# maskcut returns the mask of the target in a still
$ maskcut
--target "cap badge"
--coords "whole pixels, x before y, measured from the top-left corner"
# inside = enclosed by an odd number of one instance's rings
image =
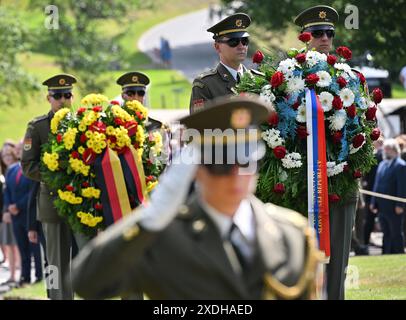
[[[320,11],[319,14],[319,18],[324,19],[325,19],[327,15],[325,11]]]
[[[138,83],[138,76],[134,76],[133,75],[132,80],[134,83]]]
[[[251,114],[249,110],[245,108],[240,108],[233,111],[231,116],[230,123],[233,128],[238,129],[246,128],[250,123],[251,121]]]
[[[64,85],[66,82],[64,78],[61,78],[59,81],[59,83],[60,85]]]
[[[236,24],[237,27],[241,27],[242,25],[242,20],[241,19],[237,19],[235,24]]]

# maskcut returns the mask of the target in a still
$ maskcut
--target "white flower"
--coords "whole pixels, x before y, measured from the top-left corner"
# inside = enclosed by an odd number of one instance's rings
[[[334,98],[333,95],[328,92],[324,91],[320,93],[319,98],[324,112],[327,112],[331,110],[332,108],[332,103]]]
[[[305,123],[306,121],[306,106],[303,102],[298,108],[297,113],[296,120],[301,123]]]
[[[320,71],[315,74],[319,77],[319,80],[316,85],[319,87],[327,87],[330,85],[332,80],[330,75],[328,72],[324,71]]]
[[[260,98],[262,98],[265,102],[269,102],[271,103],[275,101],[275,97],[271,89],[271,85],[266,85],[261,89]]]
[[[308,51],[306,54],[306,60],[309,67],[312,67],[318,63],[322,61],[326,61],[327,60],[327,56],[325,54],[317,52],[318,51]]]
[[[280,161],[282,161],[283,168],[284,167],[288,169],[295,168],[299,168],[302,166],[301,155],[298,153],[287,153],[284,158]]]
[[[357,78],[351,69],[351,68],[348,64],[342,63],[336,63],[335,65],[334,63],[334,68],[338,70],[343,70],[346,74],[347,72],[348,76],[354,79]],[[343,77],[346,78],[347,81],[348,79],[344,74]]]
[[[359,105],[360,109],[365,110],[367,109],[369,104],[365,98],[363,96],[362,98],[361,96]]]
[[[341,90],[339,94],[340,97],[343,102],[343,106],[346,107],[348,107],[352,105],[355,97],[353,92],[349,89],[347,88],[345,88]]]
[[[273,149],[278,146],[281,146],[285,142],[283,138],[280,137],[280,131],[272,128],[273,129],[269,129],[261,133],[261,135],[262,139],[266,142],[269,147]]]
[[[345,162],[344,162],[337,164],[335,163],[337,162],[327,162],[327,176],[330,177],[340,174],[342,171],[343,173],[344,168],[347,164],[346,160]]]
[[[338,131],[342,129],[344,127],[347,117],[347,116],[346,112],[342,109],[340,110],[335,111],[334,115],[331,116],[327,119],[331,121],[330,122],[329,126],[330,130],[334,131]]]
[[[286,59],[282,61],[281,61],[278,66],[277,71],[279,71],[286,75],[292,74],[296,67],[299,67],[296,60],[294,59]]]
[[[305,80],[301,78],[297,77],[293,77],[292,79],[288,81],[287,87],[287,91],[288,93],[292,93],[296,92],[303,91],[305,87]]]
[[[283,170],[282,170],[279,176],[280,183],[281,182],[285,182],[287,180],[288,176],[287,172]]]

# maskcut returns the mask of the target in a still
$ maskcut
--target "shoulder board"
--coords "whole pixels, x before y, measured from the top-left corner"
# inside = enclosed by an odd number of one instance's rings
[[[31,123],[35,123],[48,119],[48,114],[44,114],[46,115],[42,115],[35,118],[31,121]]]
[[[207,71],[200,74],[197,78],[198,79],[202,79],[208,76],[211,76],[216,74],[217,73],[217,69],[211,69]]]
[[[270,203],[266,203],[266,210],[268,214],[272,216],[276,220],[282,223],[293,225],[298,228],[306,228],[307,226],[307,222],[306,218],[299,213],[295,211],[286,208],[280,207]]]
[[[147,121],[146,127],[147,131],[151,131],[162,127],[162,122],[159,121],[150,117],[149,116]]]

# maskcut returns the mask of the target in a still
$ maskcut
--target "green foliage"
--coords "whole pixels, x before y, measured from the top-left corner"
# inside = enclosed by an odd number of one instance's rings
[[[21,18],[17,15],[6,9],[0,7],[0,54],[1,58],[0,67],[0,105],[4,105],[15,106],[20,103],[25,103],[30,93],[39,89],[34,77],[23,70],[17,58],[18,54],[29,49],[30,33],[21,22]]]

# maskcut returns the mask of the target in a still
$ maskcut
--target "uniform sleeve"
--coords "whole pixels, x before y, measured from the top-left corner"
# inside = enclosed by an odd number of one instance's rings
[[[38,182],[33,182],[33,184],[30,190],[28,201],[27,210],[27,220],[28,230],[31,231],[38,231],[37,228],[38,227],[37,220],[37,194],[39,190],[40,183]]]
[[[190,102],[190,112],[191,114],[197,111],[202,108],[205,102],[212,99],[213,97],[209,89],[205,83],[198,79],[195,79],[193,83],[192,92]]]
[[[21,163],[24,175],[31,179],[39,182],[41,178],[40,173],[41,142],[39,134],[36,128],[31,121],[28,125],[24,140],[23,154],[22,155]]]

